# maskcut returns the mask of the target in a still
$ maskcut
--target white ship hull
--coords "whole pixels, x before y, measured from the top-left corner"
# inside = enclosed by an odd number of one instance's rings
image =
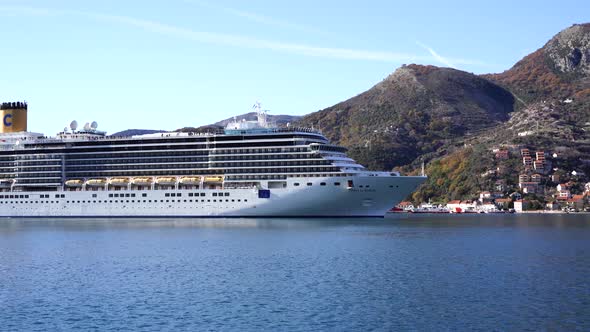
[[[286,188],[271,188],[269,198],[261,198],[257,188],[237,189],[149,190],[19,192],[5,192],[0,205],[0,217],[7,217],[156,217],[383,217],[390,208],[404,199],[424,181],[426,177],[374,176],[355,176],[351,177],[288,178]],[[353,180],[353,186],[348,188],[348,180]]]

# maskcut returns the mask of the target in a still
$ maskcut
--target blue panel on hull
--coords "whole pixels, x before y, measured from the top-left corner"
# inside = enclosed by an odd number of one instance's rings
[[[260,189],[258,192],[258,198],[270,198],[270,190],[264,189]]]

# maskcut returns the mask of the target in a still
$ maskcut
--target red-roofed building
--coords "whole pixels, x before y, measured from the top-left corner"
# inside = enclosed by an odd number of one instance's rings
[[[510,151],[501,149],[495,153],[495,158],[497,159],[504,160],[509,159],[509,152]]]
[[[497,198],[499,199],[495,199],[495,203],[498,208],[501,209],[507,209],[512,201],[510,198]]]
[[[566,203],[570,208],[572,208],[580,210],[583,208],[584,202],[584,195],[574,195],[574,196],[567,200]]]
[[[523,157],[523,165],[526,167],[533,167],[533,159],[529,156],[527,157]]]

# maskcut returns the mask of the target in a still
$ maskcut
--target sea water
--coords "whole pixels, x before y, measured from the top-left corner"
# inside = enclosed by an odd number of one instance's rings
[[[152,219],[147,220],[71,219],[0,219],[0,331],[118,330],[157,331],[227,330],[232,331],[291,330],[295,331],[444,330],[590,330],[590,215],[564,215],[422,216],[405,219]]]

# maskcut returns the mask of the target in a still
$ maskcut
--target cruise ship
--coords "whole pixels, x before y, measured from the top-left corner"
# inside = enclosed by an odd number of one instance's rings
[[[425,176],[401,176],[398,172],[370,172],[347,156],[345,148],[332,144],[317,130],[288,126],[279,128],[267,120],[267,113],[257,106],[258,121],[233,121],[223,130],[208,133],[186,132],[171,132],[124,137],[110,136],[98,130],[95,122],[85,124],[80,130],[75,122],[53,137],[27,131],[27,104],[21,101],[0,104],[0,217],[383,217],[387,210],[405,198],[425,180]]]

